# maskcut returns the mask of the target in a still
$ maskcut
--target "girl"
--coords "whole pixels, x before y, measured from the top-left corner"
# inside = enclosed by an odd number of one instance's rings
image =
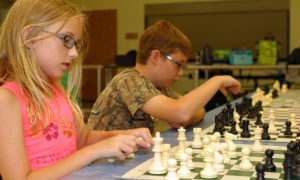
[[[86,50],[87,38],[84,15],[73,6],[64,0],[17,0],[10,10],[2,25],[0,35],[0,92],[0,173],[4,179],[57,179],[87,165],[97,159],[112,157],[122,159],[133,151],[136,145],[146,148],[151,146],[151,136],[148,129],[138,129],[123,131],[98,132],[89,130],[83,122],[82,114],[74,98],[70,94],[70,90],[75,88],[78,92],[81,76],[81,62],[82,56]],[[69,73],[69,85],[67,91],[62,86],[60,80],[68,69]]]

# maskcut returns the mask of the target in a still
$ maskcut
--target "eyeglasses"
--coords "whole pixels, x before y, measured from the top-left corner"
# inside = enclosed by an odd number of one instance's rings
[[[72,36],[66,34],[62,34],[49,32],[45,30],[42,31],[50,34],[52,34],[57,37],[61,39],[63,43],[64,46],[69,49],[73,48],[75,45],[77,52],[77,53],[81,53],[80,52],[82,48],[81,44],[77,42],[76,41]]]
[[[161,54],[169,60],[174,61],[172,62],[176,63],[177,67],[178,65],[178,71],[181,67],[182,69],[183,64],[181,63],[180,63],[174,59],[170,56],[164,53],[160,52]]]

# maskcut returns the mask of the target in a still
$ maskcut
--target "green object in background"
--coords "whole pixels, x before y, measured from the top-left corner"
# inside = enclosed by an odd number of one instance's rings
[[[223,48],[225,49],[216,49],[214,52],[214,58],[217,59],[229,59],[229,57],[231,53],[232,50],[228,48]]]
[[[65,72],[64,76],[61,80],[62,83],[65,89],[67,88],[68,76],[68,72]],[[80,101],[79,100],[78,96],[76,96],[76,100],[80,108],[82,107],[82,105]],[[74,90],[72,90],[71,94],[74,95]]]
[[[261,40],[263,41],[259,41],[258,48],[258,57],[257,64],[262,65],[276,65],[277,61],[277,42],[273,40]]]

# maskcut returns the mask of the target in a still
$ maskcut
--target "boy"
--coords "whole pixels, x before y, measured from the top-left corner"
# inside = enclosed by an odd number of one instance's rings
[[[232,92],[236,94],[240,89],[240,83],[230,76],[216,76],[210,79],[202,85],[182,97],[169,88],[171,84],[175,83],[183,73],[182,65],[186,63],[191,51],[191,44],[187,37],[169,22],[162,20],[147,29],[141,36],[138,50],[136,66],[131,69],[127,69],[115,76],[98,98],[92,109],[88,122],[88,126],[93,129],[102,130],[127,129],[142,127],[148,127],[153,134],[154,128],[154,124],[152,116],[168,122],[173,127],[187,126],[196,124],[204,117],[205,113],[204,106],[219,89],[224,95],[228,95],[226,89],[228,86]]]

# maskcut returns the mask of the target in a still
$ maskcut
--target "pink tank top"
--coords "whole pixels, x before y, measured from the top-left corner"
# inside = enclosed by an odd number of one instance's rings
[[[50,165],[56,162],[69,156],[73,153],[77,151],[77,137],[71,108],[66,98],[60,92],[55,85],[51,85],[56,95],[57,99],[53,100],[47,99],[47,103],[48,102],[54,114],[54,118],[52,119],[50,124],[46,128],[44,132],[41,128],[36,133],[32,134],[31,124],[29,119],[27,115],[26,106],[23,96],[21,92],[21,87],[15,82],[10,81],[3,85],[2,88],[8,88],[15,94],[18,99],[21,108],[24,131],[24,136],[27,153],[30,163],[31,169],[33,170]],[[25,94],[25,101],[28,102],[27,96]]]

